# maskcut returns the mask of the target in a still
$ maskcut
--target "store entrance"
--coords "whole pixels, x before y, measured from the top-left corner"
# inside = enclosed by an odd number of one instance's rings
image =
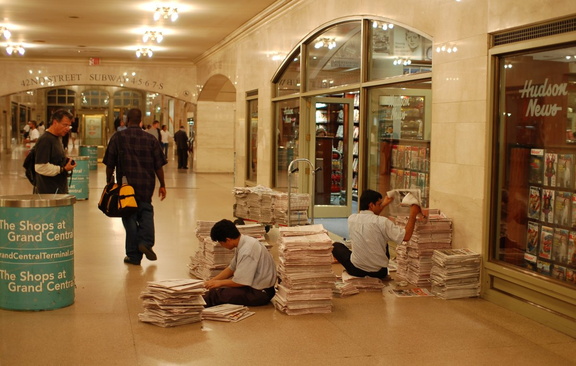
[[[310,158],[317,170],[315,178],[314,201],[315,205],[314,210],[316,217],[325,218],[348,217],[352,211],[352,165],[353,157],[354,99],[346,98],[335,98],[320,97],[311,99],[311,145],[312,149]]]

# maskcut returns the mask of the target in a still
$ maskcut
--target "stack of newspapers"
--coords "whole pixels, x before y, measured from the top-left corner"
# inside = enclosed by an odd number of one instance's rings
[[[234,251],[222,247],[219,243],[215,242],[210,239],[210,231],[216,221],[202,221],[197,221],[196,234],[199,244],[198,249],[194,255],[190,257],[189,272],[192,276],[200,279],[207,280],[215,276],[228,266],[234,255]],[[266,231],[264,226],[260,224],[249,224],[245,225],[236,225],[241,234],[253,237],[263,242],[266,240],[265,237]],[[266,247],[270,249],[269,245],[265,243]]]
[[[276,294],[272,301],[277,309],[289,315],[296,315],[316,313],[330,313],[332,309],[332,293],[336,277],[332,270],[332,241],[322,225],[307,225],[309,226],[286,227],[279,227],[279,256],[278,273],[279,279],[276,289]]]
[[[430,272],[432,268],[432,257],[434,250],[451,248],[452,238],[452,220],[439,211],[430,209],[426,220],[417,220],[413,234],[409,242],[403,245],[398,245],[396,249],[397,259],[397,275],[405,279],[410,283],[417,286],[426,286],[430,285]],[[398,217],[396,221],[398,225],[405,226],[409,217]]]
[[[480,273],[481,259],[480,254],[472,252],[471,250],[463,248],[464,249],[453,249],[435,250],[432,257],[433,265],[430,276],[430,280],[432,284],[431,292],[438,297],[446,299],[452,299],[479,296],[480,290]]]
[[[149,281],[147,287],[141,292],[140,297],[143,301],[144,312],[137,315],[140,321],[149,323],[163,327],[170,327],[202,321],[201,315],[204,308],[205,302],[202,296],[205,292],[204,284],[202,280],[192,279],[176,279],[178,280]]]
[[[380,291],[383,289],[384,285],[381,279],[373,277],[359,277],[353,276],[349,274],[346,271],[342,271],[342,281],[347,284],[353,285],[358,291]]]
[[[272,204],[273,208],[274,222],[281,225],[288,225],[288,213],[290,213],[290,226],[305,225],[308,221],[307,211],[310,203],[310,198],[309,194],[301,193],[290,193],[290,210],[288,207],[288,193],[275,192],[273,196],[273,200]]]
[[[228,322],[237,322],[247,318],[255,314],[254,312],[250,312],[248,308],[244,305],[224,304],[213,306],[204,309],[202,313],[202,320],[208,320]]]
[[[272,202],[272,196],[274,192],[272,189],[260,185],[255,187],[234,187],[233,192],[235,197],[234,216],[237,217],[256,221],[266,223],[273,223]]]

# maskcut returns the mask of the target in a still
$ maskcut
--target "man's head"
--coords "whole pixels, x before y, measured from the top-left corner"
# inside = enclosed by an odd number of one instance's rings
[[[160,122],[158,120],[154,120],[152,126],[154,128],[159,129],[160,127]]]
[[[69,131],[72,123],[73,115],[68,111],[63,109],[59,109],[54,112],[51,117],[50,122],[51,120],[50,132],[56,136],[63,136],[67,135]]]
[[[136,108],[133,108],[128,111],[127,116],[128,125],[139,125],[142,119],[142,113],[140,109]]]
[[[215,224],[212,228],[210,234],[211,239],[219,243],[224,247],[228,249],[234,248],[237,244],[240,237],[240,233],[236,226],[231,220],[223,219]]]
[[[383,209],[382,204],[382,195],[378,192],[368,189],[363,192],[360,198],[360,210],[370,210],[374,212],[377,216]]]
[[[35,129],[37,126],[37,124],[35,120],[30,120],[28,124],[29,124],[30,128]]]

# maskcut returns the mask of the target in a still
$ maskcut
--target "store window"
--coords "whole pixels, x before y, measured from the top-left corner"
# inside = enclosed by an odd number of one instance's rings
[[[109,103],[109,96],[108,92],[100,90],[86,90],[81,93],[81,103],[82,107],[89,108],[98,108],[107,107]]]
[[[493,207],[496,220],[493,226],[495,239],[490,255],[492,261],[503,262],[520,270],[553,279],[569,286],[576,286],[576,76],[576,45],[572,44],[567,46],[529,51],[518,54],[504,55],[499,58],[498,122],[496,151],[498,169],[494,183],[497,194]]]
[[[403,83],[369,89],[368,94],[369,105],[368,120],[368,188],[382,192],[386,192],[392,189],[420,189],[422,205],[428,207],[429,185],[431,110],[432,100],[431,81],[422,81]]]
[[[371,20],[369,30],[369,57],[370,63],[368,71],[369,76],[369,80],[384,79],[384,78],[408,74],[430,72],[432,61],[432,41],[424,37],[417,33],[392,23],[374,20]]]
[[[283,96],[292,94],[299,93],[301,84],[300,81],[300,57],[300,52],[298,52],[288,59],[288,63],[275,84],[276,92],[276,96]]]
[[[252,91],[247,93],[248,131],[247,174],[247,179],[253,182],[257,182],[257,172],[258,138],[258,91]]]
[[[277,124],[276,128],[277,136],[276,172],[275,177],[276,188],[288,188],[288,176],[287,169],[290,162],[298,157],[299,134],[300,120],[300,110],[299,99],[295,98],[274,103],[275,107],[275,112]]]
[[[339,86],[352,84],[360,82],[361,58],[361,21],[349,22],[339,24],[328,29],[307,43],[306,68],[307,90],[320,90]]]
[[[129,90],[123,90],[115,92],[113,97],[114,101],[114,108],[141,108],[142,93],[138,92]]]
[[[52,113],[59,109],[65,109],[69,111],[73,114],[75,114],[75,108],[76,92],[68,89],[61,88],[59,89],[52,89],[47,92],[47,111],[46,115],[48,119],[51,117]],[[48,121],[48,128],[51,122],[52,121]]]

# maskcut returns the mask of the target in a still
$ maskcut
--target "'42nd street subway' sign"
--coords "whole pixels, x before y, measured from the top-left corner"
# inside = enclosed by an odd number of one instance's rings
[[[151,89],[160,90],[164,90],[164,83],[158,81],[145,79],[134,76],[129,76],[112,74],[96,73],[91,73],[86,76],[86,75],[79,73],[71,73],[67,74],[59,74],[43,76],[39,76],[23,79],[21,83],[22,87],[26,88],[50,86],[65,83],[108,83],[113,85],[126,86],[130,86]]]

